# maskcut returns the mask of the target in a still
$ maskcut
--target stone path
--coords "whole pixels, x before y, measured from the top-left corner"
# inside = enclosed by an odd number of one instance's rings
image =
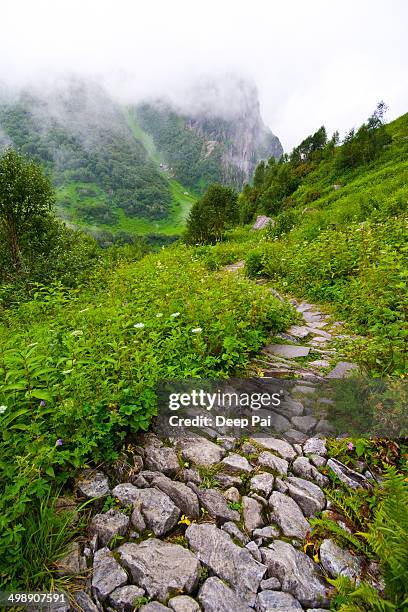
[[[357,366],[340,361],[333,344],[341,323],[330,324],[329,317],[311,304],[291,300],[304,320],[273,339],[252,362],[249,373],[268,378],[283,376],[299,379],[296,388],[297,398],[281,422],[280,436],[251,439],[221,437],[213,441],[196,435],[170,444],[150,432],[139,437],[132,448],[114,466],[104,471],[85,472],[76,482],[77,499],[93,499],[93,513],[85,543],[74,543],[69,556],[60,563],[60,575],[78,574],[83,576],[82,588],[75,596],[75,608],[67,606],[59,610],[79,609],[88,612],[104,610],[158,612],[168,610],[176,612],[231,612],[308,610],[316,612],[328,608],[332,590],[327,578],[343,575],[357,580],[367,569],[363,561],[329,539],[323,541],[316,559],[304,553],[304,542],[311,530],[310,517],[331,512],[324,490],[329,481],[324,472],[329,466],[347,486],[371,488],[370,479],[328,456],[323,424],[316,421],[305,408],[314,383],[327,377],[342,377]]]

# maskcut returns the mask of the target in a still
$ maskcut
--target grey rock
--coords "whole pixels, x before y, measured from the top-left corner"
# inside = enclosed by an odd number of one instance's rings
[[[215,479],[220,487],[225,489],[232,487],[240,487],[242,483],[240,476],[236,475],[236,476],[223,473],[219,472],[215,475]]]
[[[159,602],[155,601],[152,601],[147,604],[143,605],[139,610],[141,611],[139,612],[162,612],[169,611],[169,608],[165,606]]]
[[[114,487],[112,491],[112,496],[116,498],[125,506],[131,505],[138,499],[139,493],[139,489],[131,483],[121,483]]]
[[[326,419],[320,419],[315,428],[315,432],[319,434],[323,434],[324,435],[329,436],[332,434],[336,433],[336,430],[332,423]]]
[[[132,543],[126,543],[117,549],[123,563],[129,570],[136,585],[145,589],[150,597],[155,597],[163,601],[176,591],[192,592],[197,587],[201,566],[196,557],[188,550],[180,545],[172,544],[156,539],[148,539],[138,544]]]
[[[293,417],[291,420],[295,428],[300,431],[304,433],[308,433],[313,430],[317,423],[317,421],[314,417],[310,416],[301,416],[297,417]]]
[[[261,563],[262,561],[262,557],[258,547],[254,541],[251,541],[246,544],[246,547],[250,552],[254,558],[256,560]]]
[[[195,484],[199,485],[201,482],[201,477],[197,470],[196,470],[192,468],[186,468],[188,469],[183,469],[181,474],[182,478],[182,479],[185,483],[189,482],[193,482]]]
[[[220,522],[233,521],[239,521],[240,517],[239,513],[235,510],[232,510],[228,505],[223,495],[217,489],[199,489],[196,487],[193,489],[198,496],[201,505],[207,510],[208,514]],[[190,484],[190,488],[194,486]]]
[[[262,514],[262,506],[259,502],[254,499],[250,497],[244,496],[242,499],[242,509],[244,525],[246,530],[250,535],[256,529],[262,527],[265,523]]]
[[[267,451],[264,451],[259,455],[258,460],[258,464],[261,466],[266,467],[281,475],[287,475],[288,469],[288,462],[280,457],[277,456]]]
[[[110,492],[108,479],[104,473],[88,471],[81,475],[76,484],[79,496],[89,499],[96,498],[105,498]]]
[[[171,598],[168,603],[169,608],[175,612],[200,612],[200,607],[198,603],[191,597],[185,595],[181,595]]]
[[[303,450],[305,454],[316,454],[326,458],[327,454],[326,440],[320,438],[314,437],[315,438],[310,438],[305,442],[303,446]]]
[[[75,593],[74,598],[79,607],[82,612],[101,612],[101,607],[96,605],[88,594],[84,591],[80,591]]]
[[[102,548],[95,553],[94,558],[92,581],[92,589],[100,601],[104,601],[112,591],[121,586],[125,585],[127,581],[127,574],[114,557],[111,551],[107,548]]]
[[[335,578],[340,575],[353,579],[357,579],[361,575],[362,569],[362,564],[360,559],[340,547],[331,539],[324,539],[320,547],[320,557],[321,563],[326,572],[333,578]]]
[[[225,585],[223,581],[216,577],[210,577],[205,582],[201,588],[199,593],[198,598],[203,608],[204,612],[251,612],[251,609],[232,589]]]
[[[307,480],[311,480],[316,482],[320,487],[326,487],[329,483],[329,479],[319,472],[316,467],[311,464],[308,458],[304,457],[299,457],[293,462],[292,467],[293,473],[298,476]]]
[[[306,395],[311,395],[315,393],[316,388],[312,386],[304,385],[297,385],[292,389],[292,393]]]
[[[239,473],[249,474],[253,469],[246,458],[240,455],[236,454],[230,454],[222,460],[223,469],[226,473],[233,474],[241,474]]]
[[[331,364],[330,363],[329,361],[320,359],[321,360],[315,360],[308,363],[309,367],[323,368],[327,367]],[[316,340],[314,341],[317,341],[317,337]]]
[[[241,446],[241,452],[245,454],[246,455],[253,455],[257,454],[258,450],[256,446],[252,443],[248,441],[244,441]]]
[[[315,454],[310,454],[309,457],[310,461],[318,468],[324,467],[326,465],[327,461],[327,459],[319,455]]]
[[[243,598],[248,605],[253,605],[260,582],[266,571],[266,567],[255,560],[249,551],[234,544],[229,535],[213,525],[207,524],[192,524],[187,529],[185,534],[191,548],[202,562],[215,574],[230,584],[238,595]]]
[[[147,528],[146,522],[143,515],[141,511],[141,504],[139,503],[134,509],[131,516],[131,522],[134,528],[140,533],[144,532]]]
[[[325,508],[326,500],[324,493],[317,485],[307,480],[296,477],[289,477],[287,481],[288,493],[297,503],[302,510],[305,516],[311,517]]]
[[[351,488],[355,489],[362,488],[371,489],[372,486],[365,476],[355,471],[348,467],[344,464],[336,459],[328,459],[327,467],[333,470],[337,477],[344,483]]]
[[[260,438],[253,439],[262,449],[275,452],[276,453],[285,460],[290,461],[294,459],[297,455],[293,447],[287,442],[278,438],[268,437]]]
[[[229,487],[223,494],[224,496],[227,501],[238,503],[240,502],[240,494],[237,488],[235,487]]]
[[[199,515],[199,504],[197,495],[191,490],[191,488],[180,482],[174,481],[164,476],[153,478],[152,484],[166,494],[182,512],[184,514],[191,518],[197,518]]]
[[[229,521],[225,523],[221,526],[221,530],[225,531],[227,533],[233,538],[239,541],[244,546],[249,542],[249,538],[239,529],[235,523]]]
[[[307,356],[310,351],[310,347],[302,346],[291,345],[281,344],[271,344],[265,347],[268,352],[278,356],[290,359]]]
[[[89,528],[91,537],[96,534],[98,538],[98,544],[101,548],[107,546],[114,536],[124,536],[130,523],[130,520],[128,516],[119,511],[114,509],[110,509],[105,513],[95,515],[92,519]]]
[[[135,585],[125,585],[127,586],[120,587],[114,590],[109,596],[108,600],[113,609],[119,612],[131,612],[135,609],[134,601],[144,596],[145,590]]]
[[[257,612],[270,612],[273,610],[284,612],[291,610],[302,610],[302,607],[298,601],[291,594],[270,590],[265,590],[258,594],[255,607]]]
[[[284,494],[274,491],[269,500],[269,504],[271,509],[270,514],[271,521],[272,521],[279,526],[285,536],[292,537],[300,539],[304,539],[310,529],[310,525],[303,515],[299,507],[294,500]]]
[[[354,363],[339,361],[331,372],[327,374],[326,378],[331,379],[343,379],[350,375],[354,371],[358,370],[358,365]]]
[[[274,481],[274,476],[267,472],[263,472],[265,473],[260,473],[252,477],[250,481],[250,487],[251,491],[254,491],[263,494],[268,498],[273,489]]]
[[[181,451],[183,459],[199,466],[209,467],[220,462],[225,453],[223,448],[201,436],[193,437],[183,438],[177,441],[177,446]]]
[[[294,398],[287,397],[279,406],[274,409],[284,415],[289,419],[294,416],[301,416],[304,411],[304,407],[302,403],[293,399]]]
[[[287,493],[288,488],[286,480],[285,481],[280,478],[276,478],[275,483],[274,489],[279,492],[282,493]]]
[[[293,325],[289,328],[288,332],[292,335],[298,338],[302,339],[307,337],[310,333],[310,328],[306,326]]]
[[[277,540],[267,548],[261,549],[263,560],[268,569],[268,576],[278,578],[282,587],[282,591],[292,594],[303,606],[328,605],[327,586],[321,573],[319,566],[312,561],[308,556],[301,552],[296,550],[292,545],[282,541]]]
[[[260,586],[261,590],[271,590],[276,591],[281,589],[281,584],[279,580],[275,577],[273,577],[261,581]]]
[[[273,526],[267,526],[260,529],[258,529],[254,530],[253,535],[254,538],[259,538],[263,540],[279,538],[279,532],[277,528]]]
[[[147,527],[153,531],[156,536],[162,536],[172,529],[177,523],[180,516],[180,510],[167,495],[160,490],[155,488],[138,489],[134,501],[134,515],[141,513],[146,523]],[[140,529],[138,526],[138,519],[132,515],[132,523],[136,529]]]
[[[237,441],[236,438],[232,437],[224,436],[222,436],[217,438],[217,443],[221,445],[225,450],[230,451],[234,449],[236,445]]]
[[[57,572],[59,576],[65,576],[76,575],[80,574],[86,570],[86,561],[85,557],[81,555],[81,551],[79,543],[74,541],[69,544],[66,554],[58,561],[58,567]]]
[[[286,430],[284,434],[284,435],[287,440],[293,444],[302,444],[306,438],[307,436],[303,432],[299,432],[299,431],[293,428]]]
[[[160,472],[168,476],[174,477],[180,469],[177,455],[173,448],[162,446],[164,447],[156,447],[152,446],[146,449],[145,463],[148,469]]]

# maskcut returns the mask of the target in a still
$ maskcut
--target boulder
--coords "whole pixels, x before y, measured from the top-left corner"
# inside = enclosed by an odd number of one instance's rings
[[[248,475],[253,469],[246,458],[240,455],[236,454],[230,454],[222,460],[223,469],[226,473],[233,474],[239,474],[243,473]]]
[[[254,499],[250,497],[244,496],[242,499],[242,509],[244,525],[246,530],[250,535],[256,529],[262,527],[265,523],[262,514],[262,506],[259,502]]]
[[[132,523],[136,529],[140,528],[139,514],[141,514],[145,522],[148,529],[152,530],[156,536],[162,536],[172,529],[177,523],[180,516],[180,510],[167,495],[160,490],[155,488],[138,489],[138,493],[134,500],[134,511],[132,515]]]
[[[115,558],[112,552],[107,548],[102,548],[95,553],[94,558],[92,581],[92,590],[99,600],[104,601],[113,590],[126,584],[128,578],[126,573]]]
[[[353,555],[348,551],[343,549],[339,546],[331,539],[324,539],[320,547],[320,560],[323,567],[328,574],[333,578],[335,578],[340,575],[347,577],[354,580],[360,577],[362,570],[362,564],[361,559]]]
[[[292,463],[292,469],[293,473],[301,478],[314,481],[321,487],[326,487],[329,483],[329,479],[318,471],[315,466],[312,465],[307,457],[299,457]]]
[[[295,597],[303,607],[328,606],[328,586],[325,582],[321,573],[319,566],[315,563],[305,554],[297,550],[292,545],[276,539],[268,548],[261,548],[263,561],[268,569],[268,577],[275,577],[280,581],[283,592],[289,593]]]
[[[210,577],[204,583],[199,592],[198,598],[203,608],[204,612],[251,612],[251,608],[230,588],[221,580],[216,577]]]
[[[288,462],[284,459],[273,454],[267,451],[264,451],[259,455],[258,460],[258,465],[268,468],[281,475],[287,475],[288,469]]]
[[[205,509],[211,517],[222,523],[228,521],[240,521],[240,514],[235,510],[233,510],[229,507],[225,498],[217,489],[199,489],[190,483],[189,486],[193,487],[199,499],[200,503]]]
[[[259,493],[264,496],[269,497],[269,496],[273,489],[274,481],[274,476],[267,472],[259,473],[251,478],[250,483],[250,490]]]
[[[254,442],[263,449],[275,452],[281,457],[287,461],[293,460],[297,455],[293,447],[287,442],[278,438],[268,437],[262,438],[254,438]]]
[[[254,559],[249,551],[235,544],[227,533],[210,524],[192,524],[187,529],[185,534],[191,548],[202,562],[207,566],[209,570],[223,580],[227,581],[239,597],[243,599],[247,605],[252,606],[254,603],[259,584],[266,571],[266,567]]]
[[[258,594],[256,602],[255,609],[258,612],[270,612],[273,610],[288,612],[291,610],[302,610],[302,607],[297,599],[294,598],[291,594],[278,591],[268,590],[264,590]]]
[[[191,518],[197,518],[199,515],[199,503],[197,495],[191,490],[191,488],[180,482],[174,481],[164,476],[159,476],[153,479],[152,484],[153,485],[167,495],[181,511],[184,514]]]
[[[177,455],[174,449],[169,447],[163,446],[159,447],[153,446],[149,446],[146,450],[145,463],[146,467],[151,470],[163,473],[167,476],[174,477],[180,469],[180,467]]]
[[[186,437],[177,441],[177,447],[181,452],[183,459],[199,466],[209,467],[220,462],[225,453],[223,448],[201,436],[194,437]]]
[[[201,566],[197,558],[188,550],[180,545],[172,544],[156,539],[148,539],[138,544],[134,543],[125,543],[116,550],[120,557],[125,567],[129,570],[136,585],[144,589],[149,595],[163,601],[176,592],[184,591],[189,594],[197,587]]]
[[[114,590],[109,596],[108,600],[111,607],[118,612],[133,612],[135,607],[134,602],[138,599],[144,596],[145,591],[139,587],[134,585],[125,585],[127,586],[120,587]]]
[[[200,607],[198,603],[191,597],[184,595],[180,595],[169,599],[168,604],[169,608],[175,612],[200,612]]]
[[[128,516],[119,511],[114,509],[110,509],[105,513],[97,514],[92,518],[89,529],[91,537],[97,535],[99,547],[106,547],[114,536],[124,536],[130,523],[130,520]]]
[[[305,538],[310,529],[310,525],[303,515],[298,505],[293,499],[282,493],[274,491],[270,497],[269,501],[270,511],[270,518],[282,531],[286,537],[293,537],[301,540]]]
[[[289,477],[287,481],[286,480],[288,494],[295,500],[303,512],[306,517],[311,517],[325,508],[326,500],[324,493],[317,485],[307,480],[296,477]]]
[[[362,488],[371,489],[372,485],[365,476],[355,471],[348,467],[344,464],[336,459],[328,459],[327,467],[333,470],[333,471],[340,480],[349,487],[355,489]]]
[[[316,454],[326,458],[327,454],[326,440],[319,438],[313,437],[315,438],[310,438],[304,443],[303,447],[303,451],[306,455],[311,454]]]
[[[110,492],[108,479],[104,473],[88,471],[82,474],[77,481],[76,485],[77,491],[79,496],[87,499],[100,498],[106,497]]]

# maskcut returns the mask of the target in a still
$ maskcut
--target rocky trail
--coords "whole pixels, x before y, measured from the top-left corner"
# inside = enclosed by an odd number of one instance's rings
[[[332,538],[323,540],[317,554],[309,556],[306,544],[311,529],[310,518],[323,513],[344,525],[345,519],[333,512],[324,490],[329,483],[328,467],[349,487],[370,489],[370,474],[363,465],[359,473],[330,457],[324,436],[331,432],[326,419],[318,421],[309,413],[307,399],[313,391],[313,384],[324,378],[343,378],[357,366],[342,360],[336,349],[336,340],[341,333],[341,322],[334,322],[315,305],[291,300],[304,321],[274,338],[251,363],[249,374],[265,378],[287,377],[297,379],[296,395],[285,415],[280,415],[276,435],[256,439],[225,437],[210,439],[196,435],[168,442],[151,432],[140,437],[110,469],[83,473],[76,484],[77,499],[93,500],[93,514],[86,537],[72,545],[69,555],[61,561],[60,572],[62,576],[78,575],[75,601],[59,610],[79,609],[88,612],[104,610],[158,612],[168,610],[175,612],[251,612],[304,610],[317,612],[328,608],[333,590],[327,579],[342,575],[357,580],[362,576],[378,585],[378,567],[340,547]],[[239,271],[239,263],[228,270]]]

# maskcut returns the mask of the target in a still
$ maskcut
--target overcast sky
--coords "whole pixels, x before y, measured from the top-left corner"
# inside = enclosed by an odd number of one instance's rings
[[[338,128],[341,133],[363,121],[383,98],[390,108],[388,120],[408,111],[408,1],[404,0],[183,0],[0,0],[0,79],[19,84],[38,79],[53,79],[68,72],[97,76],[121,97],[128,100],[150,94],[158,94],[188,83],[202,74],[221,74],[232,71],[252,78],[258,86],[263,118],[281,140],[286,151],[322,124],[331,132]]]

